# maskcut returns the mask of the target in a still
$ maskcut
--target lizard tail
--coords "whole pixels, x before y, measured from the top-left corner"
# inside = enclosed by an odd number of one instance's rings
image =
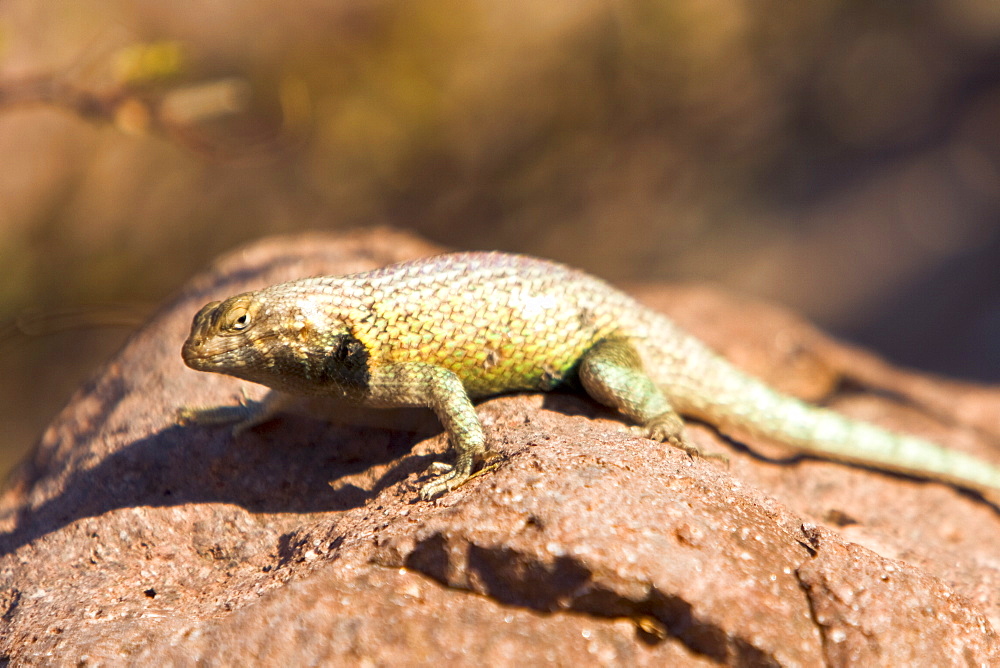
[[[897,472],[941,481],[982,492],[1000,490],[1000,468],[981,459],[918,437],[894,432],[865,422],[851,419],[831,410],[817,407],[773,390],[761,381],[745,374],[720,358],[715,358],[717,373],[702,374],[701,380],[706,386],[682,393],[696,398],[692,401],[678,397],[674,405],[679,411],[714,424],[724,432],[744,433],[793,447],[801,451],[818,454],[826,458],[876,467]]]

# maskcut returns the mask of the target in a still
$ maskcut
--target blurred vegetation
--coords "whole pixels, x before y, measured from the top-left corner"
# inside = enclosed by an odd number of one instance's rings
[[[640,0],[549,2],[518,0],[379,0],[364,3],[258,0],[194,3],[7,0],[0,9],[0,321],[7,324],[0,353],[0,397],[6,431],[0,470],[29,445],[72,390],[120,344],[131,325],[223,250],[267,234],[385,223],[408,228],[452,247],[520,250],[568,261],[615,280],[660,278],[706,280],[781,302],[904,363],[971,378],[1000,380],[1000,4],[993,0],[922,0],[886,3],[821,0],[797,4],[771,0]]]

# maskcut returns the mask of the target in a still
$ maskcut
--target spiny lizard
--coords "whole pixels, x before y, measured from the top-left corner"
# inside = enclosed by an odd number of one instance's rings
[[[484,432],[471,400],[514,391],[548,391],[577,380],[594,399],[623,413],[646,436],[697,452],[684,438],[681,414],[700,419],[725,432],[733,429],[833,459],[860,463],[978,490],[1000,489],[1000,469],[984,461],[916,437],[894,433],[782,394],[731,365],[666,317],[642,305],[598,278],[550,261],[493,251],[442,255],[343,277],[316,277],[284,283],[210,303],[196,315],[182,357],[193,369],[222,373],[265,385],[273,390],[266,401],[247,407],[182,410],[183,419],[213,423],[238,417],[237,431],[264,421],[279,409],[287,395],[329,395],[372,407],[425,406],[437,413],[457,454],[455,464],[423,486],[420,493],[425,500],[463,484],[486,455]]]

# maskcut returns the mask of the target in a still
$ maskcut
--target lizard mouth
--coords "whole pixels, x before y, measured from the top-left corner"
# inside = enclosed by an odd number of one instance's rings
[[[209,345],[210,341],[219,339],[211,335],[215,313],[221,302],[215,301],[204,306],[193,319],[191,331],[182,348],[182,357],[186,365],[197,370],[208,371],[212,370],[211,360],[222,352],[217,346]]]
[[[213,341],[211,337],[206,336],[200,332],[195,332],[190,335],[182,347],[182,357],[186,365],[191,368],[202,371],[212,371],[214,367],[213,360],[228,352],[217,345],[213,345],[217,340]]]
[[[235,368],[244,366],[243,356],[239,352],[246,346],[244,342],[233,337],[207,336],[201,333],[194,333],[185,341],[181,352],[183,360],[188,367],[196,370],[234,374]]]
[[[203,340],[201,337],[191,336],[185,342],[182,349],[182,357],[186,365],[191,368],[198,370],[208,370],[208,361],[212,357],[203,350]]]

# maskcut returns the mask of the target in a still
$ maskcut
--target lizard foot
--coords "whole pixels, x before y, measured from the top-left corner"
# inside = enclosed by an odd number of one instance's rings
[[[499,468],[504,461],[501,454],[488,449],[483,458],[484,465],[474,473],[471,472],[471,464],[468,471],[461,471],[462,467],[461,461],[455,466],[442,462],[434,462],[427,469],[438,476],[421,488],[420,495],[423,500],[429,500],[438,495],[452,490],[481,475]]]
[[[253,404],[241,404],[237,406],[187,407],[179,408],[174,415],[178,425],[195,425],[205,427],[232,425],[232,436],[237,437],[247,430],[256,426],[264,421]]]
[[[267,422],[280,412],[289,400],[288,395],[275,392],[268,393],[263,400],[251,400],[244,387],[237,405],[226,405],[203,407],[184,407],[176,410],[176,421],[182,425],[193,424],[204,426],[232,425],[232,435],[235,439],[248,430]]]
[[[230,424],[238,424],[246,420],[247,410],[242,406],[187,406],[176,409],[175,418],[179,425],[216,426]]]
[[[699,449],[695,446],[686,443],[683,436],[684,423],[677,413],[670,411],[658,415],[650,419],[638,428],[640,433],[647,438],[663,442],[668,442],[684,450],[690,454],[700,454]]]
[[[706,453],[698,446],[687,440],[683,435],[684,422],[675,412],[667,412],[659,415],[650,420],[646,424],[633,428],[633,432],[643,437],[667,443],[683,451],[691,458],[719,460],[728,466],[729,458],[725,454],[717,453]]]
[[[430,500],[439,495],[445,493],[454,489],[465,483],[471,476],[469,472],[462,472],[457,468],[451,465],[440,462],[436,462],[428,468],[439,474],[433,479],[422,487],[420,491],[420,496],[422,500]]]

